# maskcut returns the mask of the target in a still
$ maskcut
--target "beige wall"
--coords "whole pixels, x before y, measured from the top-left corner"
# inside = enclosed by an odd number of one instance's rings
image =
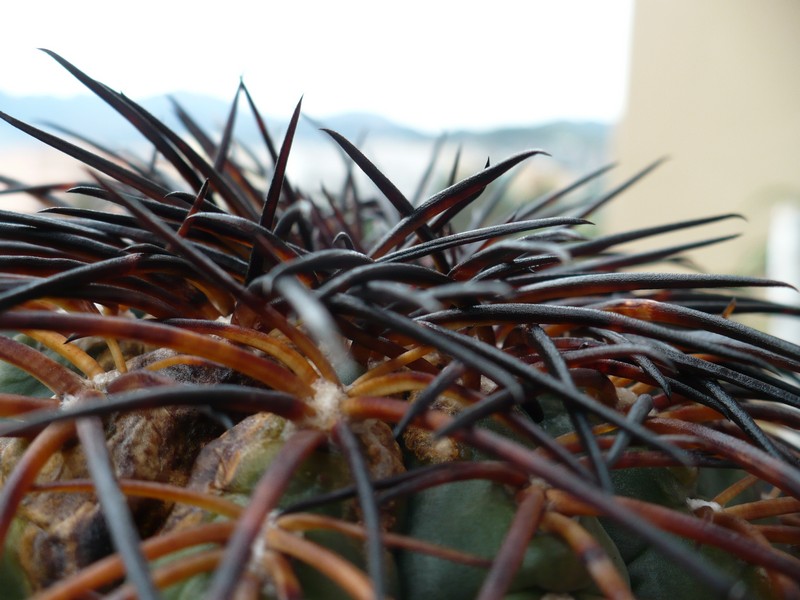
[[[760,266],[770,207],[786,199],[800,203],[800,0],[636,0],[627,109],[617,133],[613,154],[619,159],[617,178],[625,177],[657,158],[668,154],[670,160],[608,208],[601,223],[609,230],[728,212],[744,212],[750,223],[736,222],[713,229],[714,233],[746,232],[742,239],[713,251],[703,250],[692,254],[706,269],[751,272]],[[695,230],[691,240],[703,235],[703,230]],[[687,239],[673,236],[660,242]]]

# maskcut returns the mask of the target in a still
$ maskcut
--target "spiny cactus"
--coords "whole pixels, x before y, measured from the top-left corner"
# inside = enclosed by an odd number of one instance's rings
[[[82,141],[73,143],[1,113],[6,122],[89,166],[90,180],[50,186],[9,185],[6,192],[28,192],[44,205],[36,215],[0,211],[0,356],[1,537],[4,545],[3,597],[70,598],[303,598],[767,598],[800,597],[800,475],[795,430],[800,424],[800,347],[734,321],[736,314],[797,312],[747,294],[746,288],[783,284],[744,276],[647,272],[641,266],[670,260],[718,238],[636,254],[619,248],[628,242],[734,218],[726,214],[611,235],[587,233],[587,218],[656,165],[597,198],[582,192],[609,169],[602,169],[488,224],[488,205],[473,211],[469,228],[457,232],[452,220],[479,205],[488,187],[539,149],[497,162],[414,205],[355,145],[333,131],[326,132],[376,186],[383,198],[363,197],[349,179],[340,194],[303,192],[287,180],[286,167],[301,109],[297,106],[279,149],[246,87],[241,85],[219,142],[178,106],[188,137],[182,137],[134,102],[50,52],[59,63],[139,130],[152,145],[155,159],[140,161]],[[232,135],[241,95],[257,121],[271,165],[252,165]],[[95,198],[101,208],[79,208],[65,201],[63,191]]]

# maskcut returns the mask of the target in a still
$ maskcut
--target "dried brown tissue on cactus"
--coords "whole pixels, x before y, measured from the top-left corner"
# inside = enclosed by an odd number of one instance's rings
[[[503,213],[502,186],[524,163],[544,160],[538,149],[491,161],[463,178],[453,166],[437,190],[422,173],[422,200],[409,199],[357,146],[335,131],[322,132],[373,185],[368,189],[351,176],[339,189],[300,189],[286,171],[300,114],[299,104],[280,142],[243,83],[237,91],[224,132],[217,135],[177,105],[180,132],[51,51],[49,55],[139,131],[151,150],[143,158],[33,126],[0,112],[1,119],[87,167],[83,179],[40,187],[4,178],[4,197],[27,193],[41,205],[37,213],[0,212],[0,412],[0,531],[4,550],[0,578],[8,598],[140,597],[191,598],[779,598],[800,596],[798,428],[800,348],[736,321],[741,314],[797,314],[793,308],[761,300],[754,289],[782,283],[740,276],[663,269],[701,246],[720,241],[703,234],[703,227],[736,215],[708,216],[608,236],[588,222],[598,210],[656,166],[597,196],[606,167]],[[629,243],[682,230],[696,231],[696,242],[638,253]],[[261,135],[257,148],[236,140],[237,122],[254,117]]]

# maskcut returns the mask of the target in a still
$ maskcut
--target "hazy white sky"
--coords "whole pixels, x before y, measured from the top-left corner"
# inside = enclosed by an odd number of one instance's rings
[[[562,118],[612,121],[624,110],[632,0],[492,0],[373,2],[358,0],[301,1],[201,0],[116,2],[109,0],[50,0],[31,2],[15,0],[4,7],[4,25],[0,45],[0,91],[17,95],[44,94],[70,96],[85,90],[36,47],[50,48],[106,84],[137,99],[177,91],[193,91],[231,99],[241,75],[265,114],[288,115],[302,94],[305,114],[321,117],[341,112],[364,111],[378,113],[405,124],[433,131],[535,123]]]

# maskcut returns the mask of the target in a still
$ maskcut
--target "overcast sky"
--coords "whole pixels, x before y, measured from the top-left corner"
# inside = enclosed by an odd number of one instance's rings
[[[45,94],[68,96],[85,92],[76,82],[36,47],[51,48],[98,80],[137,99],[178,91],[192,91],[231,99],[241,75],[265,114],[288,115],[302,94],[305,114],[321,117],[343,112],[364,111],[380,114],[400,123],[431,131],[533,124],[558,119],[614,121],[624,110],[632,0],[568,0],[418,1],[388,2],[352,0],[259,2],[251,0],[113,2],[106,0],[49,0],[34,2],[17,1],[3,8],[3,34],[0,40],[0,91],[17,95]]]

